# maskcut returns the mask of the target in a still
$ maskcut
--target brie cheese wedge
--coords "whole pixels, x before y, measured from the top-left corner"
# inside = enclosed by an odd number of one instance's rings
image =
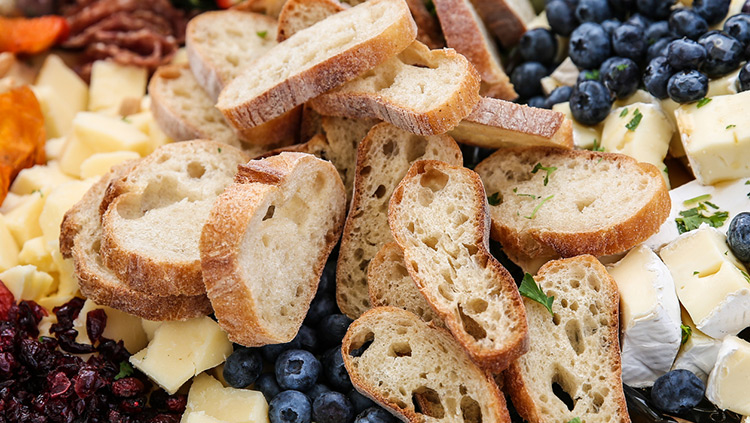
[[[708,336],[696,328],[688,313],[682,309],[682,318],[683,324],[689,332],[686,336],[686,342],[681,346],[671,370],[678,369],[683,369],[691,371],[705,383],[707,382],[708,376],[715,364],[718,352],[721,345],[721,341]]]
[[[595,144],[600,146],[602,141],[602,135],[601,124],[594,126],[589,126],[578,123],[573,116],[570,108],[569,101],[553,105],[552,110],[564,114],[572,122],[573,134],[573,139],[575,147],[579,149],[589,149],[593,148]]]
[[[750,415],[750,396],[747,391],[750,386],[750,343],[734,336],[729,336],[724,339],[718,352],[716,363],[709,376],[706,388],[706,397],[719,408],[732,411],[744,415]]]
[[[181,421],[183,423],[201,422],[246,423],[268,423],[268,405],[262,393],[254,390],[225,387],[218,381],[205,372],[195,378],[188,394],[188,400],[185,411]]]

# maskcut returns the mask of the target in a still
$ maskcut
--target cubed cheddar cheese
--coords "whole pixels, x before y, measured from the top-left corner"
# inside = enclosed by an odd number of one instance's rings
[[[28,264],[33,265],[42,271],[49,273],[56,272],[57,270],[54,262],[45,245],[44,237],[36,237],[25,242],[18,256],[18,260],[19,264],[26,265]]]
[[[88,108],[90,111],[99,112],[115,116],[119,115],[122,104],[133,99],[140,100],[146,92],[147,76],[147,70],[142,67],[122,65],[111,61],[96,61],[92,66]]]
[[[218,381],[204,372],[195,378],[188,394],[188,401],[181,423],[195,422],[249,423],[268,423],[268,405],[262,393],[258,391],[225,387]]]
[[[145,154],[149,140],[148,136],[120,118],[107,116],[99,113],[84,112],[77,114],[73,122],[73,132],[76,138],[96,152],[133,151]]]
[[[574,144],[576,148],[583,149],[590,149],[595,145],[601,145],[602,136],[601,125],[591,126],[584,125],[579,123],[574,119],[568,102],[563,102],[553,106],[552,110],[562,113],[572,122]]]
[[[52,189],[64,183],[75,180],[62,172],[58,163],[54,161],[50,161],[45,165],[37,165],[21,170],[13,182],[10,187],[10,192],[20,195],[32,194],[32,192],[44,189]]]
[[[81,165],[87,158],[96,153],[95,150],[84,143],[71,133],[66,139],[59,161],[60,169],[67,174],[80,178],[80,171]]]
[[[60,252],[57,244],[56,243],[50,253],[50,254],[58,271],[58,286],[57,295],[71,297],[78,294],[78,282],[74,273],[74,264],[72,259],[65,259]]]
[[[87,344],[91,343],[86,331],[87,313],[93,310],[103,309],[107,316],[107,323],[102,334],[105,338],[122,340],[127,350],[132,353],[139,351],[147,345],[148,341],[145,333],[140,324],[140,318],[109,307],[97,305],[91,299],[87,299],[73,324],[74,329],[78,330],[77,342]]]
[[[39,217],[38,223],[46,243],[53,243],[58,241],[60,234],[60,227],[64,214],[83,197],[95,180],[89,180],[79,181],[75,180],[61,185],[51,191],[47,198]]]
[[[88,85],[56,55],[49,55],[41,68],[35,84],[34,91],[39,100],[45,119],[45,127],[48,139],[67,135],[71,128],[71,122],[76,113],[86,110],[88,101]]]
[[[0,273],[0,278],[13,295],[16,301],[25,300],[30,300],[37,301],[42,298],[53,292],[56,287],[52,276],[44,272],[38,271],[36,267],[32,265],[19,265]]]
[[[64,136],[69,133],[72,126],[72,119],[78,111],[73,108],[69,107],[64,99],[56,92],[54,88],[46,86],[31,87],[39,103],[44,118],[45,134],[49,138],[54,138]]]
[[[52,138],[47,140],[45,144],[45,152],[48,161],[56,160],[55,161],[59,160],[62,155],[63,151],[67,138],[65,137],[60,137],[56,138]]]
[[[8,227],[4,216],[0,213],[0,272],[4,271],[19,264],[18,261],[19,248],[15,240]]]
[[[140,158],[140,156],[137,152],[129,151],[115,151],[117,152],[96,153],[82,162],[80,170],[80,174],[82,178],[89,178],[101,176],[108,172],[114,166],[126,161]]]
[[[159,321],[154,321],[145,319],[141,319],[141,324],[142,328],[146,334],[148,341],[151,341],[154,337],[156,330],[165,322]]]
[[[22,246],[27,240],[43,235],[39,223],[39,217],[43,209],[46,197],[44,191],[36,191],[31,194],[23,196],[23,201],[9,212],[5,214],[6,223],[17,244]]]

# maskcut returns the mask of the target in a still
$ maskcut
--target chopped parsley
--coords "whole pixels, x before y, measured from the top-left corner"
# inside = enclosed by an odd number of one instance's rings
[[[551,307],[554,300],[554,296],[548,297],[545,294],[534,280],[531,274],[525,273],[520,286],[519,289],[520,294],[541,304],[554,316],[554,313]]]
[[[550,195],[542,200],[534,209],[531,214],[532,215],[527,216],[523,216],[528,219],[533,219],[538,211],[542,206],[545,202],[553,198],[554,196],[555,195]]]
[[[723,226],[729,215],[729,213],[725,211],[718,211],[718,207],[714,204],[707,201],[698,203],[696,207],[679,212],[680,217],[676,218],[675,221],[679,233],[681,234],[698,228],[703,223],[705,223],[712,227],[717,228]],[[705,206],[707,205],[717,210],[717,211],[709,215],[709,209]]]
[[[727,129],[728,130],[736,127],[736,125],[732,124],[728,125],[727,125],[725,129]]]
[[[132,122],[127,116],[123,116],[121,120],[127,123],[132,123]]]
[[[693,271],[693,275],[697,275],[701,272],[698,271]]]
[[[221,154],[222,150],[220,147],[217,149],[219,154],[220,152]]]
[[[710,200],[712,195],[708,194],[704,194],[704,195],[697,196],[687,200],[683,201],[683,205],[687,206],[693,203],[701,202],[706,200]]]
[[[502,203],[502,197],[499,192],[496,192],[487,197],[488,203],[493,206],[496,206]]]
[[[742,274],[748,283],[750,283],[750,275],[748,275],[748,273],[743,270],[740,270]]]
[[[553,172],[557,170],[557,168],[553,166],[546,167],[541,164],[542,163],[537,163],[534,167],[531,172],[532,174],[536,174],[539,170],[542,170],[546,172],[546,174],[543,182],[544,186],[548,186],[549,178]]]
[[[431,15],[436,17],[437,15],[436,9],[434,4],[433,0],[426,0],[425,5],[425,6],[427,10]]]
[[[541,198],[537,196],[532,194],[518,193],[518,188],[514,188],[513,191],[517,196],[528,197],[533,198],[531,199],[536,199]]]
[[[593,141],[593,144],[592,151],[596,151],[603,152],[605,151],[604,147],[600,145],[599,141],[595,138]]]
[[[589,71],[585,71],[585,75],[584,76],[586,80],[599,80],[600,76],[600,73],[598,69],[597,69]]]
[[[748,180],[743,184],[746,185],[750,185],[750,180]]]
[[[667,166],[665,165],[664,170],[663,168],[663,172],[666,174],[669,174],[669,170]]]
[[[692,328],[686,325],[680,325],[681,331],[681,344],[685,344],[689,339],[692,333]]]
[[[710,98],[704,98],[700,100],[699,100],[696,107],[699,108],[700,108],[711,102],[713,100]]]
[[[134,372],[134,371],[132,367],[127,360],[125,360],[119,363],[119,372],[114,378],[114,380],[118,380],[127,377],[131,376]]]
[[[621,64],[614,67],[619,71],[623,71],[627,69],[628,68],[628,64]]]
[[[639,109],[636,109],[633,114],[633,118],[626,124],[626,128],[630,131],[635,131],[636,129],[639,125],[643,116]]]
[[[266,38],[268,31],[266,30],[262,30],[264,31],[258,31],[257,30],[256,35],[261,38]]]
[[[581,419],[578,417],[576,417],[572,419],[567,423],[581,423]]]
[[[626,106],[621,112],[619,116],[620,118],[625,117],[628,113],[628,109]]]

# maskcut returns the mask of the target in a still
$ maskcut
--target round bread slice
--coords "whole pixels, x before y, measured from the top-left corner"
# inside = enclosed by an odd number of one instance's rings
[[[247,346],[255,346],[288,342],[293,339],[302,323],[315,293],[327,258],[339,238],[346,209],[344,187],[334,165],[308,154],[284,152],[276,156],[250,162],[240,167],[236,180],[217,200],[203,229],[200,242],[201,263],[205,285],[219,323],[232,341]]]

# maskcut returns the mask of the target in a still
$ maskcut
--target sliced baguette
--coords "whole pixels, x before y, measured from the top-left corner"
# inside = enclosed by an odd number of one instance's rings
[[[536,18],[536,14],[534,10],[533,6],[529,0],[475,0],[474,4],[486,24],[488,29],[497,36],[503,46],[507,48],[515,46],[527,29],[527,24]]]
[[[501,371],[526,350],[528,343],[526,318],[519,292],[510,274],[489,252],[488,233],[489,219],[486,196],[478,175],[470,170],[436,161],[417,161],[411,168],[392,195],[389,208],[389,223],[394,238],[404,252],[406,267],[421,292],[439,315],[454,336],[476,363],[496,373]]]
[[[416,286],[405,266],[403,253],[397,243],[391,242],[382,246],[368,266],[367,273],[367,280],[371,307],[390,306],[400,308],[416,314],[424,321],[436,327],[445,327],[442,321],[437,315]]]
[[[274,118],[311,99],[352,79],[404,50],[416,38],[416,26],[404,0],[371,0],[331,16],[296,33],[244,68],[241,74],[223,89],[216,106],[235,128],[246,128],[256,126]]]
[[[240,166],[236,180],[217,200],[203,229],[200,242],[201,264],[207,291],[219,323],[227,332],[232,341],[248,346],[289,342],[295,337],[313,298],[327,258],[339,238],[345,215],[345,191],[334,165],[308,154],[296,153],[282,153],[262,160],[255,160]]]
[[[481,95],[508,100],[516,99],[517,95],[502,66],[496,45],[470,0],[433,0],[447,45],[466,57],[477,69],[482,79]]]
[[[543,305],[524,297],[531,341],[529,351],[513,363],[504,374],[504,386],[518,412],[526,421],[543,423],[566,422],[576,418],[588,423],[630,422],[622,389],[618,315],[619,311],[619,295],[615,281],[609,276],[604,266],[591,255],[551,261],[541,268],[534,279],[546,296],[554,296],[552,306],[553,316]],[[574,406],[571,411],[553,390],[555,383],[573,399]]]
[[[367,280],[367,266],[383,244],[392,241],[389,229],[387,215],[388,203],[394,190],[414,162],[423,159],[441,160],[457,166],[462,164],[461,150],[451,137],[444,135],[424,137],[407,132],[387,123],[382,123],[373,127],[358,147],[353,197],[344,229],[337,263],[336,286],[337,303],[342,312],[354,319],[370,307]]]
[[[475,365],[447,331],[429,325],[410,312],[392,307],[378,307],[367,312],[351,324],[343,340],[342,351],[345,366],[356,389],[398,415],[401,420],[412,423],[439,422],[472,423],[477,422],[490,423],[511,422],[505,400],[490,374]]]
[[[216,199],[233,180],[238,164],[247,162],[250,158],[239,150],[218,142],[198,140],[164,145],[137,164],[128,174],[114,182],[108,189],[106,198],[110,201],[102,218],[103,231],[101,249],[102,262],[120,277],[131,288],[154,295],[197,295],[205,293],[200,266],[199,242],[201,229]]]
[[[415,42],[404,51],[342,86],[312,100],[311,104],[320,114],[358,118],[378,118],[415,134],[431,135],[444,133],[456,126],[462,119],[469,115],[479,101],[479,76],[466,58],[451,49],[431,50],[421,42]]]
[[[670,202],[668,191],[660,171],[652,165],[639,162],[625,155],[543,147],[500,149],[475,167],[481,177],[488,195],[497,197],[499,204],[490,206],[492,221],[492,237],[500,242],[509,254],[533,259],[540,257],[569,257],[582,254],[605,255],[626,251],[656,233],[669,214]],[[557,169],[548,174],[543,168],[532,174],[537,165]]]
[[[435,15],[428,10],[426,3],[422,0],[406,0],[416,24],[418,28],[417,40],[428,46],[430,49],[439,49],[445,47],[445,42],[440,29],[440,25]]]
[[[189,296],[156,296],[129,288],[109,269],[103,263],[99,256],[100,240],[102,230],[100,221],[99,206],[104,196],[105,191],[110,182],[126,174],[135,163],[130,162],[115,167],[92,186],[82,199],[65,214],[61,225],[60,240],[60,251],[65,259],[73,258],[75,273],[81,292],[98,304],[107,306],[150,320],[184,320],[211,314],[211,307],[208,299],[205,295]]]
[[[493,149],[511,146],[533,146],[538,145],[573,149],[573,139],[572,122],[561,113],[549,110],[531,107],[488,97],[482,97],[473,112],[448,133],[462,143]]]

